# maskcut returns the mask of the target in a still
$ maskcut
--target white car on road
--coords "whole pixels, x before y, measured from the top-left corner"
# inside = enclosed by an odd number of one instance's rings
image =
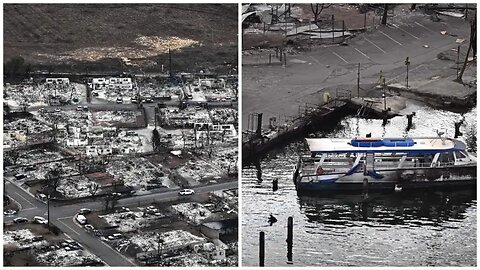
[[[196,192],[194,190],[190,189],[184,189],[179,191],[179,195],[184,196],[192,195]]]
[[[48,224],[48,220],[40,216],[35,216],[33,219],[33,223],[44,224]]]

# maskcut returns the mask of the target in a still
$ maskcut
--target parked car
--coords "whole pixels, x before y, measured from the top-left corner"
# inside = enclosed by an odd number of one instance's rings
[[[87,231],[94,231],[95,230],[94,226],[90,224],[87,224],[84,226]]]
[[[83,109],[83,107],[81,106],[77,106],[77,111],[82,111]]]
[[[48,220],[40,216],[36,216],[34,217],[32,222],[34,223],[41,224],[48,224]]]
[[[14,219],[13,222],[16,223],[24,223],[28,222],[28,219],[23,217],[18,217]]]
[[[194,190],[190,189],[184,189],[179,191],[179,195],[184,196],[193,195],[195,193]]]
[[[23,179],[27,177],[25,174],[17,173],[19,174],[15,174],[14,177],[18,180],[19,180]]]
[[[48,197],[44,194],[40,193],[35,196],[40,200],[45,202],[46,200],[47,202]]]
[[[122,97],[118,97],[116,100],[116,103],[119,104],[123,104],[123,98]]]
[[[90,214],[92,211],[91,209],[87,208],[81,208],[78,213],[82,215]]]
[[[11,216],[11,215],[15,215],[17,212],[16,210],[10,209],[9,210],[5,210],[4,213],[4,215]]]
[[[85,216],[80,214],[79,213],[76,217],[77,222],[82,225],[85,225],[87,222],[87,220]]]
[[[107,237],[109,240],[115,240],[120,239],[124,236],[123,235],[119,233],[115,233]]]

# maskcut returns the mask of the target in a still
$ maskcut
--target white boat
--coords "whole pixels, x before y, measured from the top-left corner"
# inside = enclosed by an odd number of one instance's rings
[[[476,185],[476,157],[467,152],[465,143],[455,139],[436,137],[427,137],[425,138],[360,138],[348,139],[310,138],[306,139],[312,156],[301,156],[294,172],[294,181],[299,192],[307,191],[358,190],[388,190],[438,187]]]

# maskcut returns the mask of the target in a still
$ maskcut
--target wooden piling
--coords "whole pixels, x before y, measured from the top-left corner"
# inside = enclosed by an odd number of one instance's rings
[[[293,247],[293,217],[288,217],[287,228],[287,241],[286,239],[287,245],[287,263],[291,264],[292,262],[293,264],[293,251],[292,253]]]
[[[279,190],[278,189],[278,179],[274,179],[272,182],[272,187],[273,191]]]
[[[259,245],[259,265],[260,267],[264,267],[265,251],[265,234],[264,232],[260,232]]]
[[[364,178],[363,183],[363,189],[362,194],[363,192],[363,198],[365,202],[368,198],[368,179],[366,178]]]

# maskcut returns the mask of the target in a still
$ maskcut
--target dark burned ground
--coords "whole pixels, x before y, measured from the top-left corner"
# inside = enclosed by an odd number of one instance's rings
[[[130,47],[134,49],[145,49],[145,47],[133,41],[140,36],[157,36],[163,38],[175,37],[198,41],[198,45],[190,46],[174,51],[172,59],[175,71],[196,71],[207,68],[214,69],[230,64],[237,66],[237,5],[195,4],[81,4],[5,4],[4,9],[4,62],[15,56],[22,56],[26,62],[49,71],[75,70],[80,72],[105,69],[109,71],[126,70],[118,58],[113,57],[92,62],[61,58],[57,59],[51,56],[64,56],[75,50],[90,48],[107,48]],[[169,60],[166,54],[145,57],[160,64],[155,68],[150,68],[150,71],[160,71],[160,65]]]

